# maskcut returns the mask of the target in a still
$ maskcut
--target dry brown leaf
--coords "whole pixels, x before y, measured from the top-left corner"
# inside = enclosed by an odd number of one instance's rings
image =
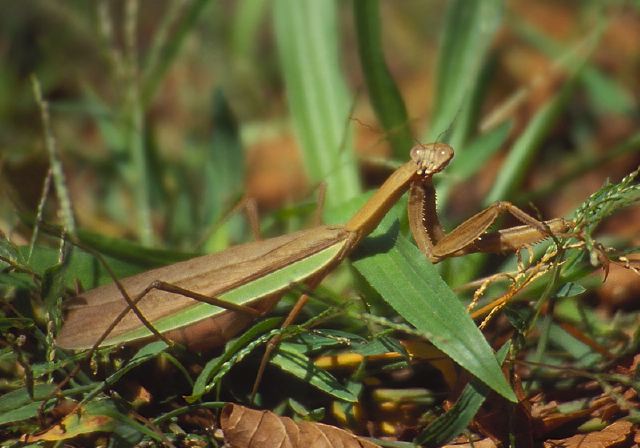
[[[26,435],[22,437],[22,442],[51,441],[61,441],[71,439],[75,437],[99,431],[104,432],[109,432],[114,430],[114,422],[111,417],[103,415],[90,415],[86,413],[73,413],[65,417],[61,423],[50,428],[44,432],[36,435]]]
[[[495,442],[490,438],[486,438],[481,440],[475,441],[472,443],[459,443],[461,444],[454,443],[442,446],[442,448],[496,448],[497,446]]]
[[[600,431],[583,434],[579,434],[568,438],[555,440],[549,440],[544,443],[544,448],[610,448],[614,448],[629,445],[632,441],[632,436],[635,432],[632,423],[628,421],[619,420]]]
[[[348,432],[326,424],[307,422],[295,422],[287,417],[281,417],[269,411],[260,411],[233,404],[227,404],[223,409],[220,419],[225,441],[232,448],[324,448],[374,448],[380,446],[356,436]]]

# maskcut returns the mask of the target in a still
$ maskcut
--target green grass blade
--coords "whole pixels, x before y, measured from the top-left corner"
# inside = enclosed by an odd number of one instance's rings
[[[497,152],[506,141],[513,126],[510,120],[478,136],[467,144],[464,151],[460,154],[456,153],[456,157],[452,161],[448,173],[457,182],[463,181],[468,179],[482,169],[487,161]]]
[[[230,210],[241,197],[245,182],[245,159],[237,123],[229,105],[222,91],[218,90],[215,94],[213,109],[213,120],[214,132],[212,137],[210,149],[204,162],[204,184],[202,201],[203,229],[219,223],[226,211]],[[225,233],[226,228],[211,235],[203,247],[209,252],[223,249],[228,246],[228,239]]]
[[[571,166],[567,169],[561,177],[552,179],[547,183],[535,190],[522,193],[517,198],[517,202],[523,203],[551,195],[560,190],[566,185],[579,178],[587,172],[601,168],[604,165],[629,153],[640,151],[640,132],[636,132],[619,144],[605,151],[603,150],[594,151],[594,155],[588,154],[579,156],[576,160],[572,160]]]
[[[46,150],[48,154],[49,162],[56,194],[58,199],[61,214],[66,232],[73,236],[76,236],[76,221],[72,207],[71,198],[65,177],[59,150],[54,136],[52,131],[49,110],[49,104],[43,96],[39,80],[36,76],[32,76],[31,79],[34,96],[40,110]]]
[[[471,383],[466,386],[454,406],[427,426],[423,432],[415,438],[414,443],[421,445],[432,446],[441,446],[460,434],[467,428],[484,402],[490,391],[485,385],[474,379]],[[498,352],[497,357],[500,363],[504,362],[511,344],[507,343]]]
[[[277,352],[269,362],[283,371],[288,373],[302,380],[308,384],[340,400],[354,403],[358,401],[358,397],[337,381],[335,377],[325,370],[315,366],[311,360],[303,353],[297,350],[295,344],[282,343]]]
[[[198,376],[193,385],[192,394],[185,399],[190,403],[201,399],[203,395],[211,390],[216,384],[210,380],[218,375],[225,365],[233,364],[233,359],[239,353],[251,346],[254,341],[261,336],[279,327],[282,323],[280,318],[270,318],[259,322],[245,331],[238,337],[228,342],[225,348],[224,353],[219,356],[208,361]]]
[[[378,0],[354,1],[354,13],[358,42],[358,47],[362,70],[369,93],[370,99],[377,117],[384,129],[393,150],[394,157],[401,160],[405,160],[413,141],[410,128],[405,105],[398,88],[390,73],[385,61],[381,36],[379,4]]]
[[[160,55],[153,59],[153,64],[145,68],[145,78],[142,86],[141,103],[146,106],[150,103],[167,71],[176,58],[183,46],[189,33],[193,29],[205,8],[210,2],[210,0],[196,0],[191,2],[186,13],[177,26],[176,32],[167,40],[167,44],[162,50],[158,50]]]
[[[481,119],[480,115],[485,97],[491,87],[492,76],[494,71],[491,61],[487,61],[481,68],[472,82],[472,86],[463,102],[459,112],[456,116],[451,131],[447,136],[447,142],[456,149],[457,158],[466,151],[466,144],[468,139],[476,130]]]
[[[495,182],[484,203],[488,205],[501,200],[508,200],[522,182],[531,165],[538,150],[544,139],[560,114],[569,98],[575,84],[575,78],[573,78],[536,113],[525,130],[515,143],[503,165]]]
[[[580,75],[580,79],[594,111],[605,114],[632,114],[637,107],[637,103],[632,92],[627,89],[620,81],[602,71],[596,64],[586,63]],[[554,59],[560,60],[571,55],[594,35],[598,35],[607,25],[607,16],[603,15],[601,19],[588,35],[572,47],[567,47],[525,21],[520,19],[513,20],[513,28],[523,39]]]
[[[465,102],[469,97],[479,75],[484,58],[502,17],[502,2],[498,0],[493,0],[470,2],[463,0],[453,0],[448,7],[443,38],[440,49],[437,74],[436,95],[430,129],[426,136],[426,141],[434,141],[452,125]]]
[[[456,155],[448,169],[448,176],[437,185],[437,193],[438,203],[446,203],[450,192],[457,184],[465,181],[475,174],[485,166],[485,162],[499,150],[506,141],[512,126],[512,122],[508,121],[480,135],[465,145],[462,151],[456,151]]]
[[[275,28],[280,60],[284,76],[290,109],[297,136],[300,142],[306,171],[312,183],[327,182],[326,199],[329,206],[339,204],[359,193],[359,184],[352,150],[350,126],[350,109],[352,101],[348,93],[345,81],[339,68],[337,15],[334,1],[296,0],[276,0],[274,10]]]
[[[400,236],[392,248],[379,247],[390,242],[388,236],[367,239],[357,253],[354,265],[367,280],[398,313],[425,335],[438,348],[444,352],[456,362],[494,390],[511,401],[516,401],[515,396],[504,377],[492,350],[470,317],[457,297],[441,278],[432,264],[426,262],[424,255],[406,239]]]
[[[234,58],[248,61],[255,56],[260,40],[259,34],[261,22],[265,15],[266,9],[268,2],[264,0],[241,0],[237,2],[237,10],[234,19],[234,25],[231,34],[231,47]]]

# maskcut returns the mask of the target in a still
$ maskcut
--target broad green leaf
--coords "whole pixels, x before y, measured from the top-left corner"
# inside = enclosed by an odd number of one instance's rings
[[[27,404],[12,408],[0,413],[0,425],[23,421],[37,416],[38,410],[41,406],[41,402],[31,402]],[[46,409],[48,410],[51,406]]]
[[[13,409],[20,407],[29,403],[32,401],[28,393],[26,388],[21,388],[16,390],[6,393],[0,397],[0,414],[2,414]],[[55,384],[36,384],[34,387],[34,399],[36,400],[43,399],[53,392],[55,388]]]
[[[290,344],[282,343],[279,347],[278,351],[269,362],[282,370],[297,377],[320,390],[340,400],[351,402],[356,402],[359,398],[354,395],[328,372],[315,366],[313,361]]]
[[[53,392],[55,388],[55,384],[36,384],[34,387],[34,402],[25,387],[12,391],[0,396],[0,425],[26,420],[35,417],[41,404],[41,400]]]
[[[564,284],[556,294],[557,298],[565,298],[578,296],[585,292],[586,288],[579,284],[573,282],[569,282]]]
[[[394,156],[400,160],[406,159],[413,142],[405,105],[398,88],[390,73],[384,58],[380,19],[379,0],[354,1],[354,15],[357,33],[359,54],[363,73],[369,93],[370,99],[379,121],[382,125],[393,150]]]
[[[456,362],[501,395],[513,402],[517,399],[504,377],[491,348],[480,331],[476,326],[455,294],[445,283],[420,251],[403,237],[399,235],[395,244],[387,233],[386,235],[367,239],[357,251],[353,265],[396,311],[434,344],[439,349],[448,355]]]
[[[325,182],[327,186],[326,197],[328,206],[342,203],[358,194],[359,188],[351,141],[350,122],[351,99],[342,73],[339,68],[338,41],[339,36],[335,0],[275,0],[274,13],[276,40],[285,83],[290,111],[302,152],[304,164],[311,183]]]

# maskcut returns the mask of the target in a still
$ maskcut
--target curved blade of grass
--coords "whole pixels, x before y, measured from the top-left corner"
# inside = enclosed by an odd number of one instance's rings
[[[229,363],[237,353],[245,349],[257,338],[264,334],[277,328],[281,323],[281,318],[269,318],[254,325],[238,337],[228,342],[226,346],[223,354],[207,362],[194,383],[191,395],[185,398],[190,403],[200,400],[202,396],[214,387],[216,383],[210,383],[211,378],[217,375],[224,365]]]
[[[377,116],[385,131],[393,150],[394,157],[401,160],[405,159],[408,151],[412,144],[412,137],[405,105],[398,88],[390,73],[385,61],[381,37],[379,4],[378,0],[354,2],[354,14],[357,33],[359,54],[362,70],[369,93],[370,99]]]
[[[355,196],[359,191],[358,179],[351,146],[350,119],[350,100],[345,81],[339,69],[337,20],[335,2],[331,0],[275,0],[274,12],[276,39],[287,92],[288,101],[296,132],[300,142],[306,171],[312,183],[323,181],[327,184],[326,199],[329,206],[338,204]]]
[[[315,366],[312,360],[303,353],[297,350],[296,346],[291,344],[281,343],[277,352],[269,362],[282,370],[302,380],[312,386],[340,400],[354,403],[358,401],[358,397],[337,381],[335,377],[325,370]]]
[[[430,128],[425,137],[425,141],[433,141],[449,128],[466,101],[469,97],[478,77],[485,55],[501,20],[502,14],[502,2],[498,0],[492,0],[473,2],[462,0],[455,0],[449,3],[439,56],[436,88],[434,90],[436,94]]]
[[[398,313],[421,332],[438,348],[492,389],[511,401],[516,401],[516,397],[504,377],[492,350],[472,320],[455,294],[440,277],[433,265],[425,261],[424,255],[404,237],[399,236],[394,245],[390,248],[389,234],[379,237],[366,239],[358,250],[353,264],[367,280]]]

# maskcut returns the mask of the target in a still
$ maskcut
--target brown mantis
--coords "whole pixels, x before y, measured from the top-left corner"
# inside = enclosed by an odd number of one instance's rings
[[[474,252],[497,252],[516,249],[568,230],[568,223],[562,219],[541,222],[509,203],[501,202],[473,216],[448,234],[444,233],[437,218],[432,176],[445,168],[453,156],[453,148],[443,143],[415,146],[411,151],[411,160],[398,168],[344,226],[322,226],[271,239],[244,244],[218,253],[199,257],[142,273],[80,294],[73,301],[56,342],[61,348],[80,349],[125,343],[159,335],[194,348],[223,343],[244,327],[250,320],[270,310],[282,295],[296,284],[311,290],[370,233],[405,192],[410,189],[409,214],[412,232],[419,248],[434,262],[453,256]],[[525,225],[487,234],[486,230],[504,210],[524,223]]]

